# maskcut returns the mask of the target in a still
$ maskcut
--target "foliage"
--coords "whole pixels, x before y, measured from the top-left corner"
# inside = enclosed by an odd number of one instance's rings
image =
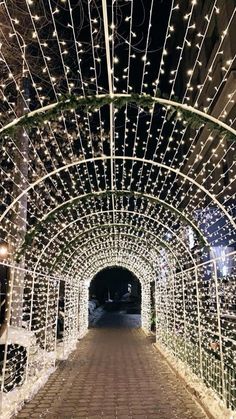
[[[1,136],[12,135],[14,132],[17,126],[21,126],[27,129],[38,127],[49,120],[53,120],[62,112],[73,110],[89,111],[93,112],[106,105],[112,104],[119,109],[128,104],[133,104],[144,109],[151,109],[157,103],[155,100],[160,94],[160,92],[154,97],[145,94],[139,95],[140,94],[123,95],[111,97],[110,95],[98,96],[93,95],[80,97],[70,94],[65,96],[53,107],[42,112],[40,111],[33,114],[34,115],[26,114],[17,121],[17,124],[6,129],[1,134]],[[168,106],[168,117],[170,119],[174,117],[178,120],[184,120],[190,126],[194,128],[201,128],[207,123],[208,127],[213,130],[221,136],[226,136],[227,139],[236,140],[235,136],[220,126],[216,123],[210,121],[205,117],[194,114],[191,110],[183,109],[179,107]],[[167,106],[164,104],[161,106]]]

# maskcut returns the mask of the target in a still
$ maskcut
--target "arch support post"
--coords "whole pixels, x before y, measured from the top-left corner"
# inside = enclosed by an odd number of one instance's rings
[[[203,367],[202,348],[202,337],[201,318],[201,299],[199,289],[199,284],[198,271],[196,266],[194,269],[195,282],[196,296],[197,322],[198,338],[199,358],[199,373],[202,380],[203,378]]]
[[[65,315],[64,322],[64,358],[66,359],[72,350],[73,351],[76,347],[78,336],[78,317],[79,295],[79,288],[76,280],[66,280],[65,287],[65,291],[64,314]]]
[[[215,290],[216,307],[217,323],[218,328],[219,344],[220,367],[221,371],[221,373],[222,395],[224,400],[227,400],[226,388],[225,377],[225,368],[223,350],[223,344],[221,326],[221,311],[219,293],[218,281],[217,268],[216,262],[217,261],[213,260],[213,278]]]
[[[142,323],[142,327],[146,333],[150,333],[151,331],[151,287],[150,282],[146,283],[147,282],[143,282],[142,285],[142,298],[141,313]]]
[[[78,337],[79,339],[83,338],[87,331],[89,322],[88,317],[88,311],[89,291],[87,281],[80,281],[79,284],[79,288],[78,293],[79,297],[78,312]]]

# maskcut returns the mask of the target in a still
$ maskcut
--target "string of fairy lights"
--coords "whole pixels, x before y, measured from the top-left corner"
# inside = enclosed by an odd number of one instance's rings
[[[230,407],[235,409],[234,384],[230,369],[233,362],[230,351],[235,348],[235,337],[232,333],[233,320],[228,317],[221,318],[221,310],[227,317],[233,313],[232,290],[235,286],[235,272],[233,267],[235,242],[235,139],[229,140],[229,131],[221,133],[207,121],[204,125],[193,111],[191,123],[185,114],[156,102],[150,109],[127,102],[120,109],[112,102],[101,107],[64,109],[35,126],[15,126],[12,132],[1,133],[0,178],[1,201],[0,258],[10,266],[19,268],[16,283],[24,288],[20,303],[30,309],[30,329],[34,318],[34,293],[42,295],[40,324],[35,329],[46,329],[51,317],[56,325],[56,302],[64,280],[67,316],[65,329],[66,353],[73,346],[78,325],[82,335],[88,324],[88,285],[99,270],[116,265],[131,270],[142,283],[142,315],[144,328],[150,329],[150,283],[156,280],[157,337],[171,352],[189,364],[188,350],[200,367],[194,371],[224,399],[231,398]],[[232,42],[236,20],[236,8],[232,2],[193,0],[173,0],[167,2],[132,0],[84,0],[78,3],[71,0],[23,0],[10,2],[3,0],[0,4],[0,80],[0,128],[28,113],[67,99],[70,95],[88,97],[133,93],[164,98],[188,105],[226,123],[228,128],[235,128],[235,76],[236,50]],[[56,339],[54,331],[50,336],[43,332],[38,338],[52,349]],[[192,348],[193,336],[197,336],[198,352]],[[214,383],[220,376],[222,384],[219,390]],[[17,296],[13,293],[13,307],[18,303]],[[41,278],[45,278],[43,289],[39,291]],[[192,320],[185,318],[192,308]],[[79,309],[78,323],[73,317]],[[206,279],[212,288],[204,288]],[[53,295],[53,303],[49,304],[49,295]],[[208,362],[208,351],[214,361]]]

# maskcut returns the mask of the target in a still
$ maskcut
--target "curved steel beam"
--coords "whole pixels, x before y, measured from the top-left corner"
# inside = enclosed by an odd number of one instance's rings
[[[140,265],[141,267],[142,265],[143,269],[147,269],[144,267],[150,266],[150,267],[154,274],[155,274],[155,270],[149,260],[142,255],[136,252],[134,252],[134,255],[136,259],[137,260],[141,259],[142,261]],[[84,274],[88,268],[87,264],[85,267],[85,271],[81,268],[81,271],[79,271],[79,275],[78,276],[84,275]],[[107,255],[103,252],[101,256],[103,258],[97,259],[98,263],[101,259],[112,257],[108,255]],[[74,264],[73,264],[71,269],[67,272],[70,274],[74,266]],[[93,266],[95,262],[94,263],[94,259],[89,265],[89,266]],[[117,265],[116,260],[117,262],[117,258],[115,258],[114,261],[114,265]],[[100,254],[100,252],[97,254],[96,255]],[[127,262],[127,259],[124,261]],[[133,268],[135,269],[135,265]]]
[[[47,249],[55,238],[64,231],[70,226],[74,224],[77,220],[73,220],[72,222],[56,233],[57,234],[50,239],[50,240],[44,248],[37,260],[36,264],[35,265],[35,270],[36,270],[39,264],[40,260]],[[80,234],[81,237],[88,232],[101,228],[109,227],[111,228],[115,226],[118,226],[129,227],[129,225],[120,223],[115,223],[117,224],[108,224],[98,225],[89,229],[85,230],[84,232]],[[174,255],[174,253],[170,247],[166,242],[162,240],[157,238],[154,234],[147,231],[147,233],[151,236],[155,237],[155,240],[160,242],[161,244],[162,242],[162,246],[168,248],[170,252]],[[140,231],[139,228],[132,226],[132,228],[136,229],[136,230]]]
[[[236,136],[236,130],[230,126],[219,119],[187,104],[180,103],[169,99],[155,97],[151,97],[154,105],[158,103],[168,107],[180,108],[184,110],[197,115],[203,118],[208,121],[213,123]],[[30,118],[34,116],[42,113],[46,114],[50,111],[57,108],[59,104],[63,103],[63,101],[59,102],[56,102],[42,107],[33,111],[29,112],[23,116],[16,118],[12,121],[4,126],[0,130],[0,134],[4,133],[7,129],[15,127],[26,117]],[[127,103],[130,101],[128,100],[133,98],[131,94],[112,94],[103,94],[91,96],[88,96],[88,98],[108,98],[107,104],[112,103],[111,101],[114,101],[114,107],[115,105],[115,98],[123,98],[127,99]],[[77,97],[79,107],[79,100],[83,100],[86,98],[83,96]],[[64,101],[65,105],[65,109],[69,101],[69,99]],[[140,98],[144,97],[149,95],[142,94],[144,95],[140,95]],[[58,111],[63,111],[63,108]],[[72,107],[75,108],[75,105]]]
[[[141,217],[146,218],[153,221],[154,222],[161,225],[161,226],[169,231],[184,248],[193,262],[194,262],[194,259],[190,251],[187,247],[186,245],[180,237],[171,229],[160,221],[150,216],[138,213],[138,212],[126,210],[114,210],[116,211],[110,210],[104,210],[106,211],[101,211],[94,213],[92,213],[77,219],[72,222],[72,223],[85,219],[85,218],[95,216],[93,215],[107,214],[115,212],[116,213],[120,213],[124,214],[124,213],[141,216]],[[59,253],[61,254],[65,252],[68,248],[68,246],[64,246],[64,249]],[[70,243],[70,246],[78,236],[82,236],[80,234],[74,238]],[[133,224],[127,224],[127,226],[134,227]],[[64,228],[63,228],[59,233],[64,231]],[[54,267],[55,265],[56,261],[53,265]],[[116,224],[112,224],[112,226],[114,225]]]
[[[139,256],[144,259],[144,257],[146,262],[147,261],[152,267],[153,259],[151,259],[151,264],[149,259],[146,259],[142,254],[141,256],[139,252],[138,254]],[[74,267],[74,266],[77,262],[77,258],[73,263],[70,268],[68,272],[70,275],[70,273]],[[96,249],[96,245],[89,247],[89,251]],[[161,254],[160,249],[156,248],[153,249],[156,251],[156,252]],[[123,247],[127,244],[125,242],[123,246],[123,244],[121,241],[122,244],[121,249],[125,249],[125,247]],[[64,264],[64,265],[61,271],[64,271],[64,267],[67,265],[68,261]],[[177,262],[182,272],[182,268],[181,265],[178,260]],[[120,249],[120,245],[119,247],[114,247],[114,249]],[[72,254],[69,258],[69,263],[70,261],[70,260],[73,256]],[[101,250],[104,254],[104,250],[102,247]],[[121,235],[127,236],[125,234],[121,233]],[[138,249],[134,252],[136,255],[136,253],[138,250]],[[85,254],[85,252],[81,253],[84,254]],[[81,256],[81,255],[77,257],[82,257]],[[131,253],[133,253],[133,250],[132,251]],[[99,237],[101,237],[100,235]],[[134,235],[133,237],[135,237]],[[169,266],[169,263],[168,264]]]
[[[184,214],[176,208],[170,204],[160,199],[149,194],[134,191],[122,190],[105,190],[103,191],[85,194],[72,198],[60,204],[44,215],[32,229],[27,232],[26,236],[31,234],[36,228],[37,230],[37,225],[43,222],[49,222],[47,218],[56,213],[62,209],[70,207],[70,205],[67,207],[68,203],[72,206],[79,201],[89,198],[96,198],[105,195],[109,194],[113,194],[119,196],[125,196],[129,195],[132,197],[137,197],[144,198],[148,200],[157,202],[161,206],[166,207],[169,211],[183,219],[188,225],[192,227],[195,232],[201,237],[206,246],[210,246],[208,242],[201,231],[191,219],[190,219]]]
[[[149,160],[136,157],[124,156],[106,156],[104,157],[99,157],[81,160],[76,161],[63,166],[58,168],[43,176],[31,184],[15,198],[12,202],[6,209],[0,217],[0,223],[7,214],[23,196],[36,186],[48,178],[67,169],[78,165],[85,164],[91,162],[109,160],[113,159],[116,160],[123,160],[140,162],[148,164],[168,170],[182,177],[187,180],[194,185],[203,192],[218,206],[228,219],[234,228],[236,230],[236,224],[231,216],[220,202],[216,199],[214,195],[212,194],[203,186],[187,175],[183,173],[179,170],[161,163],[156,162]]]
[[[108,255],[104,254],[104,252],[100,255],[101,252],[97,253],[102,257],[95,262],[94,260],[93,260],[85,266],[85,270],[81,269],[79,276],[83,275],[84,278],[84,272],[86,272],[91,266],[94,267],[95,265],[95,263],[99,263],[103,260],[109,258],[115,261],[113,262],[113,266],[117,266],[117,255]],[[139,253],[135,252],[135,259],[137,260],[141,259],[141,264],[139,265],[146,273],[150,271],[147,268],[148,265],[149,267],[153,273],[153,276],[157,275],[156,274],[156,272],[152,265],[151,266],[150,261],[141,255]],[[136,267],[132,263],[132,261],[126,258],[124,261],[125,262],[129,261],[129,263],[131,263],[133,268],[133,272]],[[148,282],[150,281],[145,281]]]
[[[94,237],[88,240],[86,243],[95,242],[94,246],[92,246],[88,247],[85,251],[81,251],[79,254],[79,258],[80,257],[84,255],[87,254],[89,248],[89,251],[96,248],[96,247],[100,245],[100,243],[96,243],[100,238],[107,237],[107,234],[102,234],[94,238]],[[134,239],[138,240],[137,241],[136,244],[134,241],[131,243],[136,245],[141,242],[139,241],[144,241],[146,244],[146,239],[140,238],[135,235],[130,234],[123,232],[119,233],[119,237],[122,236]],[[76,252],[80,249],[81,245],[77,245],[79,246],[71,253],[60,271],[64,272],[63,271],[66,266],[70,261],[70,260]],[[115,236],[113,237],[117,237],[116,233],[111,233],[110,235],[109,233],[109,238]],[[154,250],[158,253],[160,253],[160,249],[153,247],[153,251]],[[120,243],[123,244],[124,240],[119,240]],[[141,250],[144,247],[140,246],[139,246]],[[106,243],[105,240],[104,243]],[[145,249],[146,251],[146,246]]]

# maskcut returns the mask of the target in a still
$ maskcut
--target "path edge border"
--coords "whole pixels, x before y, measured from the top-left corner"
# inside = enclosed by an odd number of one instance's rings
[[[225,407],[222,402],[212,390],[208,388],[196,377],[196,382],[190,379],[190,372],[187,371],[186,366],[184,367],[180,360],[178,360],[170,353],[165,350],[160,343],[154,342],[156,343],[151,344],[155,351],[159,353],[164,359],[169,367],[172,371],[182,382],[187,391],[188,391],[195,401],[202,409],[209,419],[236,419],[236,411],[235,413],[231,410]]]

